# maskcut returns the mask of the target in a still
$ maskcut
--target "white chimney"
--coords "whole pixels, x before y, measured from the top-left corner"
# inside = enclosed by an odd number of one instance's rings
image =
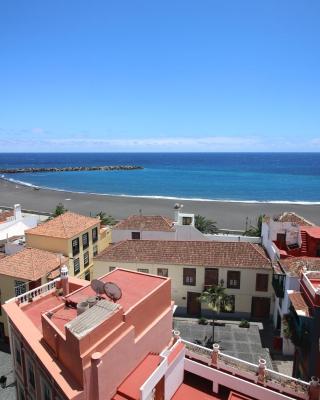
[[[19,220],[22,219],[21,205],[19,204],[15,204],[14,207],[14,218],[15,220]]]
[[[68,267],[65,265],[64,265],[61,267],[60,274],[61,283],[63,291],[63,295],[65,296],[69,294],[69,290],[68,273]]]

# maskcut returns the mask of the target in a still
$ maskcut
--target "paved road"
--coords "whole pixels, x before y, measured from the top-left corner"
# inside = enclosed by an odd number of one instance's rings
[[[14,379],[12,363],[11,358],[11,354],[10,354],[0,351],[0,376],[4,375],[7,376],[7,387],[3,389],[0,386],[0,399],[3,400],[15,400],[17,399],[16,394],[16,389]]]

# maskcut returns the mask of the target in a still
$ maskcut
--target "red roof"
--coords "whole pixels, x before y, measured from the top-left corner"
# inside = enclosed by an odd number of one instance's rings
[[[320,257],[289,257],[291,258],[281,259],[279,262],[282,268],[288,275],[293,276],[299,276],[302,271],[303,267],[306,267],[308,271],[320,271]]]
[[[284,212],[279,216],[273,219],[276,221],[283,222],[289,222],[297,225],[304,226],[313,226],[314,224],[303,217],[299,215],[294,212]]]
[[[121,384],[118,389],[117,394],[125,397],[123,398],[138,400],[140,399],[140,388],[155,370],[161,362],[161,356],[153,354],[149,354],[131,373]]]
[[[1,212],[0,213],[0,223],[4,223],[7,222],[7,218],[11,217],[15,214],[14,213],[13,211],[5,210]]]
[[[293,293],[289,293],[289,298],[291,302],[293,307],[297,313],[299,315],[303,314],[301,315],[309,316],[309,308],[300,292],[291,292]]]
[[[191,241],[140,240],[127,240],[110,246],[94,259],[98,261],[119,262],[134,262],[164,264],[189,265],[196,266],[210,266],[240,268],[262,268],[271,269],[271,262],[262,247],[256,244],[240,242]]]
[[[167,217],[159,216],[132,215],[130,216],[113,227],[113,230],[126,230],[149,231],[160,231],[171,232],[175,230],[173,224],[173,220]]]
[[[220,396],[219,394],[213,394],[215,393],[209,394],[204,392],[185,383],[182,383],[171,399],[172,400],[190,400],[221,400],[225,398],[224,396]]]
[[[71,212],[67,212],[63,214],[46,222],[26,231],[26,235],[37,235],[60,238],[69,239],[98,224],[100,224],[100,220],[97,218],[93,218]]]
[[[320,239],[320,227],[316,226],[312,226],[314,227],[303,227],[303,230],[310,236],[317,239]]]

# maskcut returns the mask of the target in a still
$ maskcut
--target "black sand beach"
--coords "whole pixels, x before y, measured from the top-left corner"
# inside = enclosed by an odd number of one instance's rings
[[[62,202],[68,210],[88,215],[94,215],[98,212],[102,211],[113,216],[117,219],[121,219],[133,214],[137,214],[141,208],[143,214],[150,215],[165,215],[173,217],[173,207],[177,200],[143,198],[133,197],[111,196],[77,193],[44,189],[36,190],[34,188],[17,184],[0,179],[0,207],[12,207],[15,203],[20,203],[23,209],[44,212],[52,212],[58,203]],[[285,204],[261,203],[224,202],[216,201],[198,201],[184,200],[180,202],[184,204],[183,211],[203,215],[217,222],[217,226],[222,229],[237,229],[241,230],[245,229],[247,217],[248,219],[248,224],[255,224],[257,218],[260,214],[275,215],[282,213],[284,211],[293,211],[303,216],[307,219],[319,225],[320,225],[320,205]]]

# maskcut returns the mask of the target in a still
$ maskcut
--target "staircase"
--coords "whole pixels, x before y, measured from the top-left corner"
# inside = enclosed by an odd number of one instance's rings
[[[300,255],[303,256],[307,255],[308,250],[307,247],[307,235],[306,231],[302,230],[301,231],[301,244]]]

